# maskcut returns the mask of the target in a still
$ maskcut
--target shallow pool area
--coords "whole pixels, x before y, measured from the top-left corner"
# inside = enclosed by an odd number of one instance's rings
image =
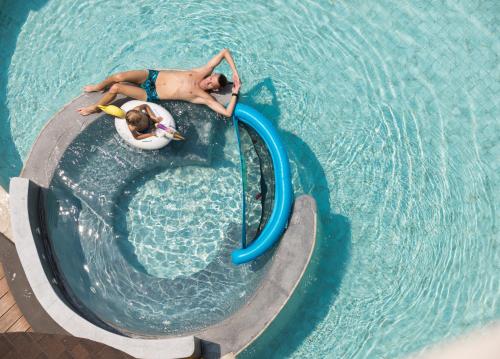
[[[259,287],[267,270],[271,253],[245,265],[235,266],[231,260],[231,252],[241,247],[241,189],[239,173],[239,155],[232,128],[205,108],[180,102],[161,102],[177,119],[177,127],[189,139],[173,143],[159,151],[143,151],[126,145],[116,132],[112,117],[103,115],[81,132],[68,147],[56,168],[48,189],[42,191],[41,210],[43,214],[42,227],[49,238],[45,256],[50,256],[56,280],[63,286],[64,296],[81,315],[99,325],[132,336],[162,336],[192,333],[223,321],[243,306]],[[260,224],[259,206],[255,206],[247,227],[256,229]]]
[[[310,357],[375,358],[398,357],[500,318],[500,255],[498,226],[500,135],[500,43],[498,39],[500,7],[497,1],[434,3],[385,0],[381,2],[255,2],[229,1],[201,4],[194,1],[175,1],[160,5],[148,0],[126,4],[118,1],[82,1],[36,0],[17,4],[0,0],[0,55],[0,97],[1,185],[18,174],[40,129],[61,107],[79,94],[83,85],[97,81],[114,72],[138,68],[180,68],[200,66],[224,46],[232,50],[243,84],[241,102],[251,105],[268,117],[280,130],[292,164],[295,193],[310,193],[318,200],[319,236],[311,271],[299,289],[293,304],[241,357]],[[236,149],[229,124],[220,129],[228,153],[214,152],[211,159],[221,162],[216,175],[212,167],[194,166],[180,168],[148,167],[111,131],[97,131],[100,143],[81,142],[82,150],[107,162],[103,168],[73,164],[74,173],[59,172],[52,187],[71,189],[58,197],[67,199],[66,205],[53,207],[59,231],[65,228],[64,218],[79,213],[83,231],[99,222],[118,263],[135,264],[133,283],[142,283],[145,277],[159,289],[156,297],[138,288],[130,317],[160,333],[171,324],[154,319],[155,309],[177,294],[170,286],[162,290],[161,284],[202,273],[208,263],[222,261],[229,250],[216,241],[194,245],[190,241],[201,233],[176,231],[194,219],[201,207],[210,209],[203,218],[211,232],[210,239],[231,231],[231,223],[239,223],[239,184]],[[90,275],[80,292],[92,303],[101,303],[112,287],[105,284],[114,277],[95,278],[92,267],[109,264],[110,253],[98,253],[90,240],[82,250],[89,260],[80,263],[67,256],[67,262]],[[137,175],[126,183],[106,182],[106,172],[137,165]],[[250,295],[237,286],[226,286],[225,276],[208,281],[214,286],[224,282],[224,290],[234,299],[229,310]],[[249,268],[233,273],[236,279],[258,284],[258,274]],[[85,207],[88,195],[71,186],[87,181],[85,186],[96,191],[92,206]],[[158,249],[173,232],[179,239],[164,251]],[[120,194],[109,203],[96,192]],[[198,295],[210,299],[211,289],[197,287]],[[210,301],[200,301],[200,313],[212,306]],[[124,230],[118,233],[105,232],[107,224]],[[199,258],[185,267],[184,259]],[[166,307],[174,316],[179,307]],[[75,253],[60,247],[61,254]],[[200,324],[209,317],[200,314]]]

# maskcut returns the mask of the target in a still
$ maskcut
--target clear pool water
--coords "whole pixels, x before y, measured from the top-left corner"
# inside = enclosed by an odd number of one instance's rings
[[[232,49],[243,81],[242,101],[256,107],[278,125],[292,160],[295,191],[310,193],[318,200],[321,228],[314,268],[301,290],[295,310],[279,318],[279,322],[244,354],[248,357],[266,357],[322,357],[365,358],[399,357],[435,342],[459,334],[500,317],[500,255],[498,227],[500,132],[499,3],[495,0],[442,2],[411,1],[275,1],[223,1],[219,2],[173,1],[162,3],[147,0],[130,3],[115,1],[28,1],[17,4],[0,0],[1,71],[0,100],[1,172],[3,184],[20,169],[40,128],[60,107],[78,95],[83,84],[96,81],[113,72],[133,68],[165,68],[198,66],[224,46]],[[137,192],[130,204],[135,206],[169,179],[159,172]],[[147,258],[155,268],[162,259]]]

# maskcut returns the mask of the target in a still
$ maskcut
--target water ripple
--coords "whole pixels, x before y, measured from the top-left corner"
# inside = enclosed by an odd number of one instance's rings
[[[290,340],[271,343],[275,357],[332,357],[353,358],[396,357],[499,317],[499,249],[496,205],[498,201],[499,116],[498,87],[500,47],[496,38],[498,5],[495,1],[440,3],[382,1],[378,2],[281,1],[267,2],[222,1],[216,4],[174,0],[159,7],[150,0],[126,4],[115,1],[74,1],[69,3],[52,0],[38,12],[32,14],[22,29],[9,71],[8,102],[12,132],[19,151],[24,157],[44,122],[63,104],[80,92],[81,86],[117,71],[133,68],[154,67],[166,68],[198,66],[224,46],[232,50],[243,81],[243,100],[256,106],[280,127],[291,155],[295,190],[315,194],[320,209],[331,209],[331,213],[319,213],[324,231],[319,242],[335,241],[335,221],[329,221],[333,212],[347,216],[351,224],[348,263],[334,295],[323,296],[321,276],[311,279],[310,292],[317,294],[318,306],[307,306],[299,320],[281,333]],[[151,320],[155,305],[141,307],[144,320]],[[113,268],[109,267],[102,282],[112,282]],[[332,266],[345,253],[330,253]],[[256,344],[249,356],[265,353]],[[136,295],[148,297],[138,287]],[[142,210],[155,212],[154,205]]]

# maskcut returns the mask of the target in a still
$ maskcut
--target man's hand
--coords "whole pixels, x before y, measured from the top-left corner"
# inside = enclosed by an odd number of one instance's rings
[[[233,76],[233,85],[232,92],[238,94],[241,86],[241,84],[238,77],[237,76]]]
[[[234,73],[232,77],[233,81],[233,82],[236,86],[237,83],[240,87],[241,85],[241,83],[239,77],[237,73]]]

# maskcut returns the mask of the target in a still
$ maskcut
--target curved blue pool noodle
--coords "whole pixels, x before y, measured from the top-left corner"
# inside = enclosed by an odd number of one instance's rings
[[[264,253],[276,243],[283,233],[287,226],[292,207],[294,197],[292,188],[289,161],[286,151],[275,128],[270,121],[257,111],[249,106],[242,104],[237,104],[233,115],[240,121],[254,129],[263,140],[267,147],[270,153],[274,169],[275,181],[275,200],[271,215],[267,223],[259,235],[250,245],[245,248],[235,250],[232,254],[232,262],[235,264],[241,264],[249,262],[255,259]]]

